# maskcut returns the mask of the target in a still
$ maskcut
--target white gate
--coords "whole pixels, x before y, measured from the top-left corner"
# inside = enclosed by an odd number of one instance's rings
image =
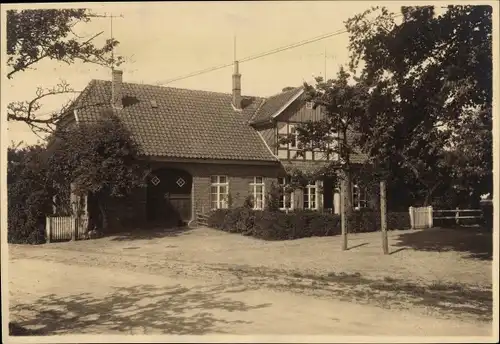
[[[411,226],[412,229],[424,229],[433,227],[433,214],[432,205],[427,207],[409,207],[409,211]]]

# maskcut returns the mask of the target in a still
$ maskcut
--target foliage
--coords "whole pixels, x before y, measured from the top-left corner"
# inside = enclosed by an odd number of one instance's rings
[[[7,53],[8,57],[7,64],[11,69],[7,75],[11,79],[16,72],[24,71],[43,59],[51,59],[60,61],[70,64],[77,60],[109,66],[113,62],[118,62],[122,60],[112,61],[108,55],[119,42],[109,38],[102,47],[97,47],[88,40],[82,40],[72,29],[79,23],[88,23],[94,15],[88,9],[28,9],[26,10],[7,10]]]
[[[254,199],[253,195],[249,195],[245,197],[243,205],[244,208],[253,209],[254,207]]]
[[[78,36],[74,31],[76,25],[88,23],[92,18],[97,16],[87,9],[29,9],[25,10],[7,10],[6,37],[7,65],[9,69],[7,75],[10,80],[19,72],[24,72],[35,67],[40,61],[48,59],[55,60],[69,64],[79,61],[107,66],[118,65],[124,61],[122,57],[113,57],[112,50],[118,45],[118,41],[109,38],[102,46],[95,45],[92,41],[103,32],[97,34],[88,39]],[[24,121],[34,132],[45,131],[53,131],[52,127],[65,113],[68,107],[64,105],[62,109],[42,118],[40,113],[41,101],[47,97],[67,93],[76,93],[64,80],[54,87],[38,87],[35,98],[27,101],[9,103],[7,116],[8,120]]]
[[[329,236],[340,235],[341,231],[340,224],[340,216],[312,211],[304,210],[298,210],[288,213],[277,211],[255,210],[242,207],[233,209],[219,209],[210,213],[208,221],[209,227],[229,232],[247,235],[266,240],[290,240],[307,237],[318,236]],[[376,212],[364,211],[354,211],[350,217],[352,224],[352,232],[371,232],[380,230],[380,214]],[[408,212],[394,213],[388,212],[388,229],[407,229],[410,225]]]
[[[349,215],[350,232],[355,233],[380,231],[381,223],[380,212],[377,212],[369,210],[358,210]],[[387,212],[387,225],[389,230],[399,230],[411,228],[410,220],[408,212]]]
[[[8,200],[7,208],[8,212],[8,243],[20,243],[34,244],[43,243],[45,240],[44,235],[45,215],[52,210],[51,198],[53,191],[51,182],[48,177],[48,168],[45,151],[45,147],[38,145],[21,148],[14,146],[8,148],[7,184],[8,186],[7,194]]]
[[[279,211],[280,207],[280,200],[284,193],[284,189],[274,183],[271,183],[270,189],[267,195],[265,204],[266,206],[266,210],[273,212],[274,211]]]
[[[362,69],[358,82],[369,89],[365,117],[360,128],[360,142],[377,162],[389,170],[403,169],[412,175],[418,187],[426,189],[424,194],[415,195],[425,205],[431,203],[437,191],[452,188],[466,188],[470,198],[472,193],[491,191],[492,160],[491,145],[492,60],[491,55],[491,6],[449,6],[443,14],[437,16],[433,6],[401,7],[402,23],[396,24],[395,15],[384,8],[375,7],[348,20],[346,24],[350,37],[351,70]],[[443,181],[451,181],[448,185]]]
[[[146,187],[145,178],[148,172],[147,168],[136,160],[139,149],[132,139],[130,134],[117,117],[109,113],[105,113],[94,123],[80,123],[76,126],[58,129],[53,142],[49,147],[50,153],[49,161],[53,179],[63,181],[67,186],[70,182],[74,184],[74,194],[79,195],[93,194],[98,203],[103,229],[107,228],[107,220],[106,205],[110,198],[121,197],[129,194],[138,187]]]

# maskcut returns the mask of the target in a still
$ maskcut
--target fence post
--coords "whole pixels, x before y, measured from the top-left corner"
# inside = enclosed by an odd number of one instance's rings
[[[78,224],[78,216],[75,216],[72,222],[72,226],[73,226],[71,233],[72,233],[71,238],[72,241],[75,241],[77,236]]]
[[[51,221],[50,217],[46,217],[46,243],[50,243],[51,241]]]
[[[428,221],[429,227],[427,228],[432,228],[433,226],[433,210],[432,206],[429,206],[428,209]]]
[[[459,207],[456,207],[455,219],[456,225],[459,225]]]
[[[382,243],[383,249],[383,253],[385,254],[389,254],[388,244],[387,227],[387,215],[386,200],[387,202],[386,195],[386,186],[385,181],[381,181],[380,184],[380,199],[381,221]]]
[[[410,221],[411,229],[415,229],[414,216],[413,207],[411,206],[409,207],[409,211]]]

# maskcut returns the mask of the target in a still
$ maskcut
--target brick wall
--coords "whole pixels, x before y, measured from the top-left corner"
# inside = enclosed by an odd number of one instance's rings
[[[233,207],[242,206],[246,197],[250,194],[250,184],[255,176],[264,176],[265,190],[266,197],[272,182],[277,183],[277,178],[285,175],[284,169],[280,165],[271,166],[223,164],[197,163],[162,163],[158,162],[151,165],[152,169],[163,168],[174,168],[184,170],[192,175],[193,179],[192,191],[193,195],[192,213],[193,219],[196,213],[206,212],[210,210],[210,190],[211,182],[210,177],[216,175],[223,175],[228,177],[229,187]],[[113,226],[121,228],[140,225],[146,223],[147,217],[147,189],[138,189],[129,197],[114,201],[109,210]],[[298,189],[294,191],[293,207],[300,210],[303,205],[303,191]],[[371,207],[377,208],[377,192],[370,193],[369,202]],[[323,208],[323,194],[319,190],[318,205],[319,210]]]
[[[160,168],[175,168],[182,169],[190,173],[193,177],[193,214],[197,212],[206,212],[210,210],[210,196],[211,176],[219,175],[228,176],[229,190],[232,200],[232,207],[242,206],[246,197],[250,194],[250,184],[255,176],[260,176],[264,177],[265,193],[270,190],[272,182],[277,183],[277,177],[286,175],[281,165],[268,166],[270,165],[247,165],[225,164],[195,163],[155,163],[152,167],[153,169]]]

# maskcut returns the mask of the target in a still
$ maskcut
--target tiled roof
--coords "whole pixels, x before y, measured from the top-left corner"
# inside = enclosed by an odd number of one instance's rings
[[[142,150],[144,155],[177,158],[192,158],[260,161],[277,161],[276,157],[272,155],[268,148],[255,129],[249,125],[248,121],[262,103],[263,98],[244,97],[242,111],[235,111],[231,104],[232,96],[229,94],[127,83],[123,83],[124,108],[116,112]],[[80,121],[91,121],[96,119],[104,109],[110,109],[111,89],[111,81],[93,80],[74,104]]]
[[[266,121],[270,119],[272,115],[273,115],[295,97],[302,88],[303,87],[298,87],[280,93],[272,96],[266,99],[264,103],[260,106],[255,114],[251,120],[252,123],[256,123]]]

